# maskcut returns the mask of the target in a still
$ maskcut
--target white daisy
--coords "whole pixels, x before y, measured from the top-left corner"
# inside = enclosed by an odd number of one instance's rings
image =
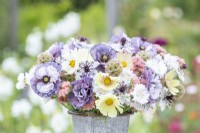
[[[121,64],[123,68],[131,68],[132,64],[132,55],[131,54],[126,52],[127,53],[123,52],[125,53],[121,52],[119,53],[117,53],[117,58],[118,60]]]

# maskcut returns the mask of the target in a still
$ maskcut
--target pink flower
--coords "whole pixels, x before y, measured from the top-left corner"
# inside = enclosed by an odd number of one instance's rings
[[[157,53],[161,55],[162,56],[163,56],[167,53],[165,49],[164,49],[160,46],[156,44],[155,45]]]
[[[143,59],[139,56],[135,56],[134,58],[133,56],[132,62],[133,60],[133,64],[132,71],[138,76],[142,74],[140,73],[143,73],[145,69],[145,64]]]
[[[66,81],[68,82],[65,81],[64,80],[61,84],[58,94],[59,102],[61,102],[62,103],[67,101],[67,97],[66,97],[69,93],[71,91],[70,88],[70,82]]]
[[[176,121],[178,120],[174,121],[169,125],[169,127],[170,133],[181,133],[182,131],[182,127],[180,121]]]
[[[94,106],[95,102],[95,98],[93,98],[93,100],[89,103],[83,106],[82,109],[85,110],[90,110],[96,107]]]
[[[135,75],[133,75],[132,79],[133,85],[140,84],[140,82],[139,78]]]

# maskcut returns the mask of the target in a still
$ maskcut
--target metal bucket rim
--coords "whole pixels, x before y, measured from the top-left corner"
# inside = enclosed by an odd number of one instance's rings
[[[68,109],[68,114],[73,115],[75,115],[85,117],[105,117],[107,116],[97,115],[93,115],[84,113],[80,113],[69,110]],[[132,111],[131,113],[127,113],[118,115],[116,116],[119,117],[126,116],[134,114]],[[108,118],[109,118],[109,117],[108,116]]]

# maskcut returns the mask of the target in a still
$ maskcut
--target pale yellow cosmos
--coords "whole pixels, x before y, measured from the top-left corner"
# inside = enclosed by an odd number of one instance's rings
[[[179,89],[176,87],[179,87],[181,85],[179,80],[175,78],[177,77],[177,75],[175,71],[172,70],[168,72],[165,76],[165,80],[166,86],[169,90],[171,93],[171,94],[176,95],[179,93]]]
[[[123,68],[131,68],[132,64],[132,55],[130,53],[126,53],[120,52],[121,53],[117,53],[117,58],[120,62]]]
[[[117,77],[108,76],[110,75],[106,73],[103,73],[99,72],[101,73],[97,73],[95,77],[95,82],[98,87],[99,88],[100,88],[106,91],[110,91],[116,88],[119,84],[119,78]]]
[[[102,95],[99,100],[97,100],[95,101],[96,107],[96,108],[100,110],[101,113],[105,116],[111,117],[112,118],[117,116],[117,112],[120,111],[118,112],[123,113],[123,109],[120,106],[119,100],[118,100],[117,96],[116,96],[112,94],[105,94],[107,95]]]

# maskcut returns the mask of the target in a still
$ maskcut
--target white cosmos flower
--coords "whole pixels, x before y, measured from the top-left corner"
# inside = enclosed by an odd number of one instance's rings
[[[22,72],[23,68],[21,67],[17,61],[18,60],[14,57],[9,57],[5,59],[4,59],[2,63],[2,70],[6,72],[10,72],[14,74],[18,74],[18,73]]]
[[[51,128],[55,131],[53,132],[60,133],[66,131],[66,129],[67,129],[69,124],[66,117],[60,113],[58,114],[53,115],[52,119],[50,120],[50,124]]]
[[[14,84],[12,80],[2,75],[0,75],[0,86],[1,84],[0,91],[0,101],[6,100],[13,94],[13,90]]]
[[[21,115],[27,118],[28,118],[32,109],[32,106],[29,101],[25,99],[20,99],[22,100],[18,100],[14,101],[11,107],[11,112],[13,117],[20,117]]]
[[[117,58],[118,60],[121,64],[123,68],[129,68],[129,70],[132,66],[132,55],[131,54],[126,52],[127,53],[123,52],[125,53],[121,52],[119,53],[117,53]]]
[[[157,74],[162,78],[166,73],[167,71],[167,67],[165,63],[161,60],[157,59],[149,59],[148,61],[147,59],[146,66],[150,68]]]
[[[146,87],[142,84],[138,84],[136,85],[135,85],[134,89],[131,93],[131,94],[133,97],[133,101],[137,102],[141,104],[145,104],[148,103],[149,95],[149,93]]]

